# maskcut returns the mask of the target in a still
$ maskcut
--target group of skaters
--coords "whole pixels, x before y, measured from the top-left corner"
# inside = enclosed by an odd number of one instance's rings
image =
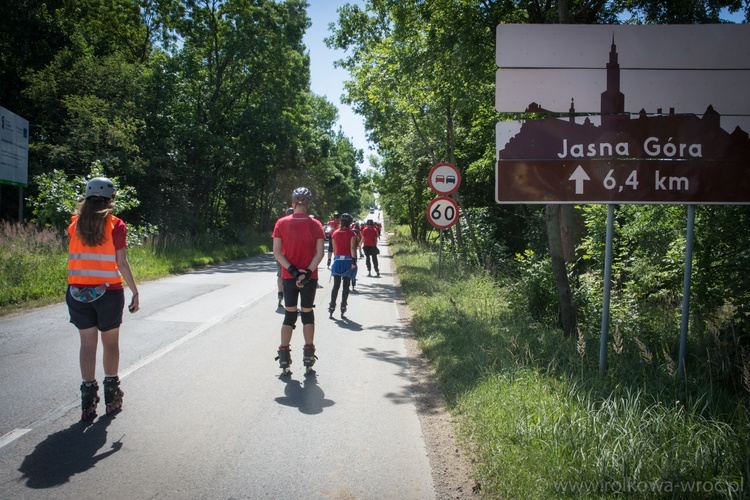
[[[279,308],[283,300],[284,313],[277,359],[283,375],[290,374],[291,356],[290,344],[293,330],[299,317],[303,327],[303,364],[307,373],[314,373],[312,367],[316,361],[314,341],[315,319],[313,308],[318,284],[318,267],[325,255],[325,241],[328,240],[327,266],[333,279],[333,285],[328,311],[331,318],[336,310],[339,291],[341,291],[340,311],[342,316],[346,313],[350,291],[356,287],[357,275],[357,261],[360,256],[365,257],[368,276],[380,276],[377,245],[382,228],[371,219],[363,224],[356,223],[350,214],[336,212],[324,229],[322,223],[308,214],[312,194],[309,189],[301,187],[293,190],[291,212],[278,220],[273,230],[273,254],[279,266]]]
[[[67,304],[71,323],[79,329],[80,343],[79,359],[81,375],[82,421],[92,420],[96,415],[99,399],[99,387],[95,374],[98,342],[100,338],[103,346],[104,396],[107,415],[121,410],[124,393],[120,388],[119,371],[119,333],[125,305],[124,281],[132,294],[128,309],[131,314],[140,309],[138,289],[127,258],[127,228],[125,223],[113,214],[116,186],[108,177],[96,177],[87,182],[84,199],[75,212],[68,228],[69,244]],[[284,375],[290,373],[291,357],[290,342],[298,318],[302,324],[304,342],[303,361],[307,373],[315,373],[312,369],[316,359],[314,342],[315,328],[314,302],[318,284],[318,267],[325,256],[325,240],[329,240],[328,261],[334,281],[329,310],[332,316],[342,282],[341,314],[345,314],[350,287],[356,284],[358,251],[364,253],[369,276],[373,270],[380,277],[377,244],[381,228],[370,219],[361,227],[353,222],[351,215],[344,213],[329,222],[329,226],[336,226],[328,239],[320,221],[308,215],[312,194],[309,189],[302,187],[293,190],[291,206],[286,215],[277,221],[273,233],[273,254],[279,265],[279,307],[283,299],[284,313],[277,359]]]

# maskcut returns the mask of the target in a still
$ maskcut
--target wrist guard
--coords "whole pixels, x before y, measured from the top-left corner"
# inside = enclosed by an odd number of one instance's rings
[[[287,270],[294,278],[298,278],[300,274],[300,270],[295,266],[291,264],[287,267]]]
[[[298,274],[297,283],[298,288],[303,288],[310,280],[312,276],[313,272],[309,269],[303,270],[298,270]]]

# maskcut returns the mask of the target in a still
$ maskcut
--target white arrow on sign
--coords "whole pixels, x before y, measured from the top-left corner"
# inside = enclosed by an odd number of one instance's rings
[[[569,178],[569,180],[575,181],[575,194],[583,194],[584,182],[591,179],[580,164],[577,168]]]

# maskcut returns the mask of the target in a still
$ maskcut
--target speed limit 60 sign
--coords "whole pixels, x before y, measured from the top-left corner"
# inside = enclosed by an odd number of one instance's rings
[[[458,221],[459,209],[457,202],[451,198],[443,196],[438,196],[430,202],[427,208],[427,217],[432,226],[438,229],[446,229],[451,227]]]

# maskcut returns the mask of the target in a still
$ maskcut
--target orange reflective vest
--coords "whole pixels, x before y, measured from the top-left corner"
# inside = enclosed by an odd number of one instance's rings
[[[105,227],[105,240],[100,246],[85,246],[76,232],[76,227],[78,216],[73,216],[73,221],[68,228],[70,238],[68,268],[68,284],[97,286],[105,283],[110,286],[123,283],[118,267],[116,257],[116,250],[113,243],[112,234],[114,228],[119,219],[113,215],[109,215]]]

